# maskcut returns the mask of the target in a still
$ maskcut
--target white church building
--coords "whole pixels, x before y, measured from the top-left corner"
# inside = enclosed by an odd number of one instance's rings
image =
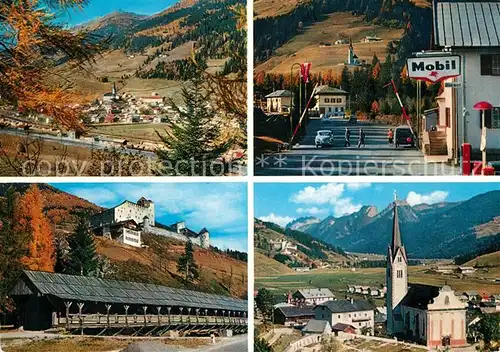
[[[170,225],[164,225],[157,222],[155,216],[155,207],[153,201],[142,197],[135,203],[127,200],[116,206],[90,217],[89,221],[95,233],[118,241],[125,244],[137,247],[142,247],[142,233],[150,233],[156,235],[175,239],[184,242],[189,241],[198,246],[204,248],[210,248],[210,235],[207,229],[203,228],[200,232],[196,232],[188,228],[183,221]]]
[[[392,240],[388,248],[386,271],[387,293],[386,299],[387,311],[387,333],[392,336],[414,341],[430,348],[436,348],[442,346],[458,347],[466,345],[466,305],[455,294],[452,288],[446,285],[442,287],[426,285],[408,285],[408,260],[401,236],[398,217],[397,198],[394,203]]]

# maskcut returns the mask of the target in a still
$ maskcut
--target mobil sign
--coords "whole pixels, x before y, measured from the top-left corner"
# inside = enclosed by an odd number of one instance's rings
[[[460,56],[430,56],[428,57],[419,57],[407,59],[407,71],[410,78],[417,80],[422,80],[433,83],[439,82],[449,78],[460,76],[461,72]]]

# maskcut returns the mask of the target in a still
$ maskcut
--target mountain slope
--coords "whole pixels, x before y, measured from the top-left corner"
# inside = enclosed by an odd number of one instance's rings
[[[328,244],[306,233],[288,228],[284,229],[274,223],[264,222],[258,219],[254,219],[254,226],[255,231],[254,244],[255,249],[269,258],[266,265],[272,267],[271,261],[279,262],[287,265],[291,267],[298,266],[309,266],[320,265],[327,263],[344,264],[347,260],[345,254],[342,249]],[[286,249],[282,246],[286,243]]]
[[[492,191],[458,203],[444,203],[432,205],[420,205],[412,207],[405,202],[398,202],[398,212],[403,240],[409,256],[415,258],[451,258],[484,248],[500,239],[499,214],[500,216],[500,191]],[[298,228],[326,242],[343,248],[347,251],[369,253],[385,254],[392,232],[393,207],[390,205],[375,216],[368,217],[364,206],[359,212],[336,219],[332,217],[327,218],[315,224]]]

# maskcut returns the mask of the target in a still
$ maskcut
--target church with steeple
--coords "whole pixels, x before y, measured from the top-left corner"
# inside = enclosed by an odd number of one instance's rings
[[[387,315],[387,334],[395,337],[413,341],[431,348],[435,348],[444,346],[457,347],[466,345],[466,304],[461,301],[450,286],[446,285],[441,287],[419,284],[408,284],[408,259],[401,233],[398,215],[398,202],[396,193],[393,208],[392,236],[388,248],[386,268],[386,275],[387,293],[386,297]]]
[[[355,54],[352,41],[352,38],[349,38],[349,45],[348,52],[347,65],[356,66],[361,66],[362,63],[361,62],[357,55]]]

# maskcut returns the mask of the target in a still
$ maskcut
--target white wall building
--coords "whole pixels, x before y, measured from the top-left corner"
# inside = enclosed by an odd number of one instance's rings
[[[189,241],[198,246],[204,248],[210,248],[210,235],[208,230],[204,228],[198,233],[186,227],[186,225],[183,221],[167,226],[156,222],[154,202],[143,197],[135,203],[129,201],[125,201],[117,206],[106,210],[91,217],[90,222],[95,232],[114,239],[126,244],[137,246],[141,246],[141,233],[149,233],[178,240],[185,242]]]
[[[364,327],[373,329],[374,325],[374,308],[367,300],[347,300],[329,301],[314,307],[315,319],[320,320],[326,320],[333,326],[338,323],[353,325],[360,333],[360,329]]]
[[[497,90],[500,85],[500,16],[496,15],[500,10],[500,2],[434,2],[434,44],[436,48],[441,49],[445,48],[461,58],[462,73],[460,77],[447,80],[461,83],[461,88],[444,88],[443,94],[438,98],[439,108],[439,118],[438,129],[446,132],[447,147],[449,159],[459,159],[461,143],[471,143],[474,160],[480,160],[481,120],[479,111],[474,110],[473,106],[480,101],[487,101],[495,107],[488,116],[491,121],[491,127],[487,131],[487,152],[489,159],[500,160],[500,95]]]
[[[314,96],[316,103],[314,107],[309,111],[315,112],[320,115],[323,114],[326,116],[344,116],[346,110],[348,93],[340,89],[335,88],[324,85],[317,88]]]
[[[318,288],[314,289],[301,289],[296,291],[292,296],[295,303],[309,305],[317,305],[329,301],[334,300],[335,296],[329,289],[325,288]]]

